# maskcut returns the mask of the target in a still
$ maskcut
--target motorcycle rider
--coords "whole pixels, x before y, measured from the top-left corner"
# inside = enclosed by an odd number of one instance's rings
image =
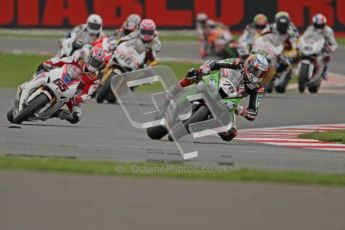
[[[43,80],[51,69],[62,67],[71,78],[79,80],[78,90],[75,96],[67,104],[68,110],[64,109],[61,109],[54,114],[54,117],[58,117],[62,120],[66,120],[73,124],[79,122],[81,115],[81,105],[85,102],[90,99],[92,94],[96,91],[100,83],[96,72],[103,66],[105,59],[105,52],[100,47],[94,47],[88,52],[84,51],[74,55],[60,59],[50,59],[44,62],[40,67],[40,69],[36,75],[34,75],[34,79],[28,85],[25,83],[20,87],[23,89],[22,94],[24,97],[29,94],[30,89],[37,87],[42,84],[40,80]]]
[[[204,13],[198,13],[197,17],[196,18],[196,29],[198,33],[199,46],[200,50],[200,56],[203,58],[207,56],[207,53],[205,48],[207,45],[207,38],[206,29],[206,25],[208,18],[208,16]]]
[[[278,75],[283,73],[285,71],[290,71],[288,67],[296,61],[297,55],[297,41],[299,37],[299,33],[297,28],[291,21],[290,17],[288,13],[284,11],[279,11],[275,16],[275,22],[261,32],[260,36],[264,36],[269,34],[273,34],[277,39],[277,44],[282,45],[284,48],[281,54],[279,55],[278,60],[277,67],[269,70],[267,75],[264,81],[266,85],[270,84],[273,88],[273,82],[272,80],[276,74]],[[271,88],[270,90],[266,90],[271,93]]]
[[[125,36],[127,36],[131,33],[139,29],[139,25],[141,21],[141,17],[137,14],[133,14],[129,15],[123,24],[121,28],[117,29],[114,34],[114,37],[118,40]]]
[[[202,76],[210,74],[213,71],[220,71],[221,77],[225,78],[228,84],[224,84],[221,88],[219,93],[228,108],[233,108],[233,103],[228,100],[230,99],[237,98],[241,98],[249,95],[249,104],[247,108],[240,105],[237,106],[236,114],[245,117],[248,121],[253,121],[256,119],[261,102],[264,95],[264,88],[262,82],[261,83],[262,78],[268,69],[268,63],[265,57],[260,54],[252,54],[244,61],[238,58],[232,58],[219,61],[208,61],[197,69],[190,69],[184,79],[180,80],[178,85],[176,87],[177,92],[183,87],[185,87],[195,83],[198,83]],[[234,118],[233,125],[230,130],[219,134],[223,140],[230,141],[238,134]],[[229,68],[230,69],[240,72],[240,80],[230,74]],[[230,115],[235,117],[234,114]]]
[[[206,46],[202,48],[204,49],[203,53],[204,57],[213,53],[217,56],[224,58],[228,57],[228,49],[230,46],[231,48],[234,41],[233,37],[228,27],[221,23],[212,20],[208,20],[206,23],[206,37],[207,35]],[[236,55],[229,55],[232,56],[238,56]]]
[[[262,14],[258,14],[253,18],[253,22],[247,25],[245,28],[238,41],[240,46],[246,47],[250,52],[254,39],[263,31],[263,30],[268,29],[269,25],[268,20],[266,15]]]
[[[303,36],[308,36],[314,34],[318,34],[322,35],[325,39],[326,41],[324,45],[323,52],[323,56],[324,68],[322,74],[323,79],[326,80],[328,79],[327,73],[328,68],[328,64],[330,61],[330,57],[333,52],[337,49],[338,45],[335,38],[333,30],[327,24],[327,19],[324,15],[319,13],[319,14],[314,15],[312,18],[312,25],[309,26],[304,33]]]
[[[106,45],[103,45],[103,50],[104,48],[107,52],[112,53],[116,48],[119,44],[129,39],[128,35],[129,35],[133,32],[138,30],[141,19],[141,17],[137,14],[132,14],[127,17],[127,18],[123,23],[121,27],[108,37],[105,36],[100,38],[93,42],[93,45],[99,43],[103,43],[106,39]]]
[[[62,48],[57,55],[57,57],[62,57],[71,55],[74,51],[80,49],[86,44],[90,44],[99,38],[104,36],[103,29],[103,21],[101,17],[99,15],[95,14],[90,14],[87,19],[86,24],[81,25],[74,28],[68,37],[64,39],[61,43]],[[66,53],[63,48],[68,47],[72,45],[72,49],[70,53]]]
[[[158,37],[158,33],[156,29],[156,23],[151,19],[143,19],[139,26],[139,30],[131,33],[126,37],[128,39],[122,39],[121,42],[126,42],[126,45],[135,49],[139,54],[144,52],[145,56],[143,66],[144,67],[148,65],[152,66],[157,64],[156,59],[160,51],[161,47],[161,43]],[[104,72],[115,63],[112,57],[108,63],[106,68]]]

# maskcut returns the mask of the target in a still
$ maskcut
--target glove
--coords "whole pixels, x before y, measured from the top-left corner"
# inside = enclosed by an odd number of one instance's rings
[[[51,66],[51,65],[43,63],[41,63],[38,67],[36,71],[36,73],[44,72],[48,72],[52,69],[55,68]]]
[[[199,72],[204,75],[205,75],[209,74],[212,69],[214,69],[215,65],[216,65],[216,61],[211,60],[206,62],[198,69],[198,73]]]
[[[81,41],[77,40],[75,40],[75,42],[74,40],[72,44],[73,48],[78,49],[82,48],[83,45]]]
[[[235,109],[235,113],[238,115],[245,116],[247,115],[247,108],[244,107],[240,105],[238,105],[236,111]]]
[[[199,81],[200,77],[200,73],[194,68],[190,68],[185,77],[186,81],[187,80],[195,82],[193,81]]]
[[[244,117],[249,121],[254,121],[256,119],[257,115],[257,110],[249,109],[247,109],[247,113]]]

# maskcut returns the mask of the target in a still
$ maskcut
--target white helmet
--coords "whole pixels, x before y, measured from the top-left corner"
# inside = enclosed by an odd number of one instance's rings
[[[141,21],[141,17],[137,14],[132,14],[130,15],[129,15],[123,25],[123,32],[127,35],[132,32],[138,29],[139,25]]]
[[[204,25],[205,25],[207,20],[208,20],[208,16],[204,13],[198,13],[196,19],[197,23]]]
[[[87,31],[91,34],[98,34],[102,32],[102,27],[103,21],[101,17],[99,15],[95,14],[90,14],[87,20]]]

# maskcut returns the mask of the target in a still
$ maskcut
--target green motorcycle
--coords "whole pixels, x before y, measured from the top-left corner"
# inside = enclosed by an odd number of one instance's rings
[[[168,106],[165,112],[169,114],[180,113],[183,109],[179,108],[185,103],[191,103],[191,111],[188,116],[185,116],[182,121],[184,127],[178,126],[172,130],[175,137],[180,138],[180,133],[185,133],[180,129],[187,129],[188,133],[191,133],[190,124],[196,123],[212,119],[213,117],[211,110],[214,105],[210,105],[203,99],[188,100],[186,97],[197,94],[197,87],[202,84],[206,86],[208,95],[215,95],[220,100],[216,100],[228,109],[225,111],[229,121],[235,122],[235,113],[239,104],[241,99],[244,95],[239,96],[237,92],[237,87],[242,83],[242,77],[240,73],[234,70],[229,70],[227,76],[222,76],[221,71],[216,71],[208,75],[203,76],[197,85],[187,87],[185,93],[177,97],[173,106]],[[147,135],[152,139],[161,139],[169,133],[168,128],[164,125],[147,128]],[[223,140],[227,140],[227,136],[222,132],[218,132],[218,134]],[[169,140],[172,140],[171,135],[169,135]],[[178,116],[170,115],[176,118],[180,117]]]

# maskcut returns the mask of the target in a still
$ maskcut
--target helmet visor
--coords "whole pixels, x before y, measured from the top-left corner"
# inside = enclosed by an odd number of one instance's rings
[[[90,22],[87,24],[88,28],[89,28],[93,30],[100,30],[101,28],[101,24],[96,23],[92,23]]]
[[[97,71],[103,64],[103,62],[92,57],[91,56],[88,62],[88,67],[87,65],[89,71],[93,72]]]
[[[153,30],[149,30],[141,29],[140,32],[142,35],[146,35],[153,36],[154,35],[154,31]]]
[[[247,67],[246,76],[247,74],[247,80],[252,83],[256,83],[260,82],[265,72],[257,68],[252,65],[251,65]]]
[[[325,24],[314,23],[314,28],[317,29],[323,29],[325,26]]]
[[[263,30],[266,26],[266,24],[255,24],[255,28],[258,30]]]

